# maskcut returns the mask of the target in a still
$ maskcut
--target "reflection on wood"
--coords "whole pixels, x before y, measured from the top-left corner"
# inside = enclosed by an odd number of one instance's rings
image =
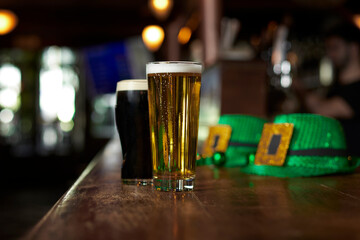
[[[241,173],[238,168],[226,169],[213,169],[209,167],[198,167],[196,189],[193,193],[179,193],[157,192],[150,186],[130,186],[120,184],[120,153],[117,146],[118,142],[114,142],[92,162],[74,185],[24,239],[208,239],[346,239],[359,237],[360,207],[360,172],[351,175],[286,179],[246,175]]]

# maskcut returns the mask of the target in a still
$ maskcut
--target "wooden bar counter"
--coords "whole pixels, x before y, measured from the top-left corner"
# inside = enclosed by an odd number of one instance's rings
[[[349,175],[286,179],[248,175],[240,173],[239,168],[219,169],[205,166],[197,168],[196,188],[194,192],[175,193],[171,192],[158,192],[150,186],[133,186],[121,184],[119,142],[113,141],[93,160],[74,184],[42,219],[23,239],[78,239],[117,239],[207,239],[328,239],[360,239],[360,172]]]

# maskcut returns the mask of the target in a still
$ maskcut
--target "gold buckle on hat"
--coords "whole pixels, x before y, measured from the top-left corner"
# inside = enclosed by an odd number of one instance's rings
[[[262,134],[257,150],[255,157],[255,165],[283,166],[285,162],[285,160],[290,143],[293,131],[294,125],[290,123],[275,124],[273,123],[265,123],[263,129]]]
[[[209,134],[204,144],[203,151],[203,156],[206,157],[210,157],[216,152],[225,152],[228,146],[228,145],[231,135],[232,128],[228,125],[220,124],[216,125],[209,128]]]

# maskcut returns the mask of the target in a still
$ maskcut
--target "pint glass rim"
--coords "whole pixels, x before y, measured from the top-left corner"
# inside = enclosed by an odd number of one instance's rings
[[[153,62],[149,62],[145,65],[156,64],[191,64],[191,65],[193,64],[202,66],[202,63],[201,62],[191,61],[151,61]]]
[[[202,65],[200,62],[184,61],[157,61],[155,62],[150,62],[146,64],[146,74],[170,73],[192,73],[201,74],[202,70]]]
[[[143,90],[148,90],[148,80],[146,79],[125,79],[117,82],[116,92],[122,91],[126,91]]]

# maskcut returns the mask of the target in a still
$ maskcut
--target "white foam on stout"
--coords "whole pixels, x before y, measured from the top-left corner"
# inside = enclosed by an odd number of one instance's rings
[[[117,85],[117,91],[121,91],[138,90],[148,90],[148,83],[146,79],[134,79],[130,80],[123,80],[118,82]]]
[[[160,73],[201,73],[202,69],[202,65],[197,63],[186,63],[178,62],[174,63],[166,62],[160,63],[162,62],[159,62],[155,63],[150,63],[146,65],[146,72],[147,74]]]

